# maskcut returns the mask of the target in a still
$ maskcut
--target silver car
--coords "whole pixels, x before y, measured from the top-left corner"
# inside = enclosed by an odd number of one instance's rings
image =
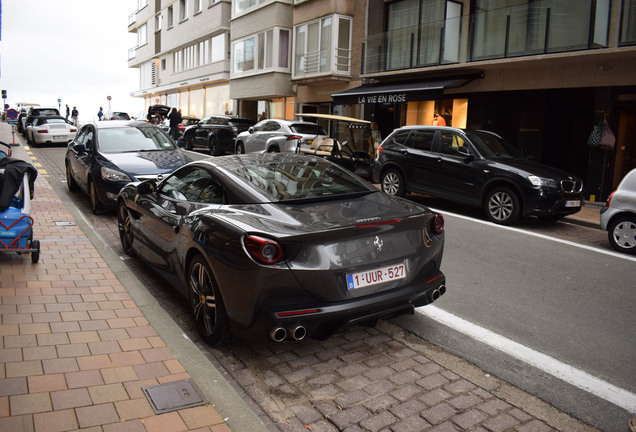
[[[608,231],[608,238],[610,243],[615,250],[631,254],[636,254],[636,169],[632,169],[623,179],[620,183],[616,191],[611,194],[607,201],[606,206],[601,209],[600,214],[600,222],[601,228]]]
[[[238,135],[235,142],[235,153],[241,154],[258,152],[262,153],[277,152],[295,152],[300,142],[310,144],[315,138],[328,136],[325,130],[316,123],[303,121],[296,121],[273,119],[268,119],[260,122]]]

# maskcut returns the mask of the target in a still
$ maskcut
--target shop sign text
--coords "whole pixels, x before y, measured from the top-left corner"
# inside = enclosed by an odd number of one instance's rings
[[[370,95],[362,96],[358,97],[358,103],[393,103],[406,102],[406,92],[401,94],[397,94],[375,95]]]

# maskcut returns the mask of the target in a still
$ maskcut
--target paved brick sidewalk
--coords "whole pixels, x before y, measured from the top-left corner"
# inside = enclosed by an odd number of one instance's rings
[[[221,432],[231,430],[213,405],[209,404],[156,415],[141,388],[191,378],[180,362],[157,334],[92,244],[76,223],[41,173],[37,180],[31,214],[35,218],[34,235],[41,243],[40,263],[32,264],[30,254],[0,254],[0,432],[22,431],[51,432],[79,430],[112,432],[163,431],[206,431]],[[14,158],[30,159],[22,146],[15,146]],[[8,143],[5,127],[4,123],[0,139]]]

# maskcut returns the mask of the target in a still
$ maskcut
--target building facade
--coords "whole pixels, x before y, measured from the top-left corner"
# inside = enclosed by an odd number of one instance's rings
[[[293,118],[295,112],[332,113],[377,121],[383,137],[401,125],[431,124],[436,111],[445,118],[447,125],[493,130],[520,147],[528,158],[573,172],[586,179],[588,200],[603,201],[625,173],[636,166],[636,0],[231,0],[139,0],[138,9],[131,17],[129,31],[137,33],[139,43],[129,60],[129,66],[140,68],[140,89],[133,94],[146,99],[147,105],[158,103],[181,107],[183,112],[195,115],[231,112],[256,119],[264,117]],[[606,119],[616,138],[612,151],[589,147],[586,141],[594,126]],[[213,48],[225,44],[223,55]]]

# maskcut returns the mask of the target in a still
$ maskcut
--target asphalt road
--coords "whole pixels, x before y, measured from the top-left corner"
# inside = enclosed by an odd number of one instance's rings
[[[548,224],[535,220],[525,221],[512,230],[486,223],[481,211],[418,196],[411,197],[443,212],[446,220],[446,246],[443,267],[450,292],[438,301],[431,310],[451,314],[451,322],[464,320],[490,332],[481,343],[453,323],[442,323],[435,313],[427,313],[427,306],[414,316],[403,317],[393,321],[414,334],[475,364],[487,372],[500,377],[603,430],[623,430],[628,416],[626,410],[598,395],[556,378],[539,364],[532,365],[488,344],[499,335],[515,342],[511,350],[528,349],[586,373],[631,394],[636,392],[636,377],[633,372],[636,350],[633,337],[636,332],[636,316],[632,311],[636,304],[633,277],[636,264],[634,260],[610,252],[605,233],[597,229],[563,223]],[[65,149],[60,146],[32,149],[52,178],[60,180],[56,190],[75,202],[103,239],[105,247],[118,248],[115,214],[94,216],[90,212],[87,196],[69,194],[65,188],[63,163]],[[142,281],[187,332],[192,330],[189,315],[183,304],[137,260],[128,260],[128,264]],[[239,384],[246,371],[243,365],[264,360],[239,344],[226,349],[201,347],[213,363],[228,371]],[[261,398],[247,390],[255,404],[254,408],[272,416],[273,407],[262,404]],[[567,242],[585,245],[580,247]]]

